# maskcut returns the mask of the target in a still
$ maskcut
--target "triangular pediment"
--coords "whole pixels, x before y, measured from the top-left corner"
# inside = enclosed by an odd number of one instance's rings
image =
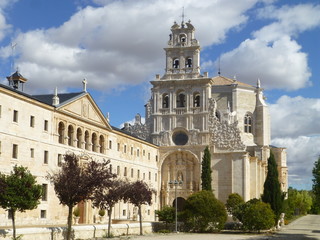
[[[79,96],[73,99],[66,103],[61,104],[57,109],[59,111],[84,121],[103,126],[111,130],[112,129],[107,120],[97,105],[89,94],[84,94],[86,95]]]

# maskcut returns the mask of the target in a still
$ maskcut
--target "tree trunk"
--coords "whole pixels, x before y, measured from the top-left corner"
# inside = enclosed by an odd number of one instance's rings
[[[16,211],[12,209],[8,210],[11,211],[12,217],[13,232],[13,240],[17,239],[16,238],[16,233],[15,218],[15,213]]]
[[[140,229],[140,235],[143,235],[142,226],[142,216],[141,209],[141,205],[139,205],[138,208],[139,215]]]
[[[111,234],[110,230],[111,232],[111,224],[112,212],[112,208],[111,206],[109,210],[108,208],[108,218],[109,216],[108,223],[108,238],[112,237],[111,236],[110,234]]]
[[[67,240],[70,240],[71,239],[71,235],[72,219],[72,214],[73,206],[68,206],[68,211],[69,209],[68,214],[67,229]]]

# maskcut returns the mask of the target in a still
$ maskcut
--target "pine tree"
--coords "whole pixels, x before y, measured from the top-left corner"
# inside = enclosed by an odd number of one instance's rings
[[[202,161],[202,171],[201,175],[202,185],[202,190],[205,190],[212,191],[212,179],[211,172],[212,174],[211,165],[211,155],[208,146],[207,146],[204,151],[204,153]]]
[[[316,214],[320,213],[320,156],[317,161],[314,163],[314,167],[312,172],[313,176],[313,185],[312,190],[314,195],[313,208],[313,212],[318,213]]]
[[[275,214],[276,218],[276,223],[279,218],[282,210],[283,202],[284,198],[281,190],[280,183],[278,178],[278,174],[277,165],[274,156],[272,152],[270,152],[270,156],[268,160],[268,171],[266,179],[264,185],[264,189],[262,197],[262,201],[270,204],[271,208]]]

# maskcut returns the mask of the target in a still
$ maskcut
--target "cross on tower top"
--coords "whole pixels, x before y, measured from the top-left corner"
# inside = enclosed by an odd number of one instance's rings
[[[184,6],[182,9],[182,16],[181,14],[182,21],[181,23],[183,26],[184,22],[185,15],[184,12]]]

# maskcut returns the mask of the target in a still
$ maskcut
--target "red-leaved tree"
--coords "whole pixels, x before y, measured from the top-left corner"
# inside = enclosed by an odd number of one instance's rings
[[[140,224],[140,235],[143,235],[142,226],[142,221],[141,206],[145,204],[151,205],[152,201],[152,194],[156,191],[152,189],[144,182],[139,180],[129,184],[127,189],[124,194],[124,200],[125,202],[129,202],[138,207],[138,211]]]
[[[64,157],[64,161],[62,164],[61,168],[58,172],[48,175],[48,179],[54,184],[54,188],[57,195],[59,199],[61,204],[68,206],[68,217],[67,224],[68,222],[67,233],[67,240],[70,240],[71,235],[72,219],[72,213],[73,207],[79,203],[79,202],[91,199],[95,190],[101,188],[101,186],[106,186],[110,185],[115,175],[110,172],[109,161],[104,160],[100,162],[93,160],[94,159],[84,160],[80,165],[80,157],[72,153],[67,153]]]
[[[93,200],[93,206],[98,208],[101,209],[106,209],[108,213],[108,239],[109,237],[110,239],[111,235],[110,229],[111,231],[111,225],[112,209],[116,203],[123,199],[125,193],[128,189],[129,184],[128,182],[123,180],[118,179],[113,181],[112,182],[111,184],[107,186],[103,186],[102,188],[98,189],[95,190]]]

